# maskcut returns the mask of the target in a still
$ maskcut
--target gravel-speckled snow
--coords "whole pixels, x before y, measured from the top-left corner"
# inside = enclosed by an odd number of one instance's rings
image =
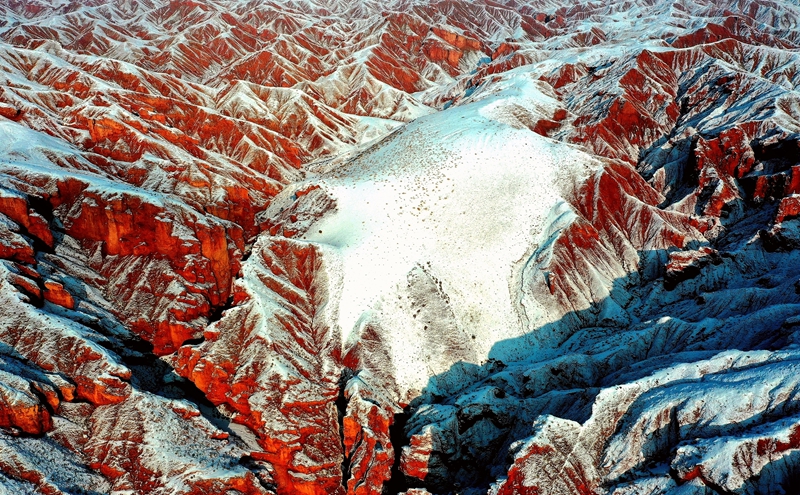
[[[337,209],[317,222],[305,236],[308,241],[333,246],[338,252],[343,283],[340,288],[339,322],[344,340],[353,340],[366,321],[377,321],[386,329],[398,383],[408,388],[424,386],[430,375],[447,369],[453,362],[428,350],[431,339],[437,339],[438,324],[418,320],[407,299],[410,289],[408,274],[417,266],[436,282],[454,314],[458,333],[439,336],[444,339],[463,339],[470,350],[459,357],[484,360],[495,342],[522,334],[526,328],[517,307],[516,275],[543,231],[551,210],[564,203],[562,197],[599,165],[586,154],[541,136],[528,129],[540,118],[550,118],[555,102],[541,91],[538,83],[522,72],[495,86],[495,91],[462,106],[419,119],[340,166],[309,182],[321,185],[337,201]]]

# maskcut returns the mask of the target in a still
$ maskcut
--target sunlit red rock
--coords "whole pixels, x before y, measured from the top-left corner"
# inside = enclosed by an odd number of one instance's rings
[[[44,299],[51,303],[61,306],[67,309],[74,309],[75,305],[75,301],[72,295],[64,287],[61,283],[50,281],[45,281],[43,295]]]
[[[256,433],[262,450],[250,453],[256,459],[266,461],[272,466],[279,493],[302,493],[306,494],[343,493],[341,466],[342,450],[335,402],[339,393],[337,384],[341,367],[338,348],[329,339],[333,334],[320,307],[326,300],[326,288],[320,284],[326,277],[316,248],[285,239],[266,240],[253,249],[260,262],[245,276],[252,299],[228,311],[221,320],[204,332],[205,341],[199,346],[181,348],[176,357],[176,371],[190,379],[214,404],[226,404],[234,412],[233,420],[249,427]],[[296,377],[291,380],[282,379],[288,369]],[[265,314],[258,310],[264,306],[274,308]]]
[[[793,195],[783,198],[781,201],[778,212],[775,219],[776,223],[784,222],[784,220],[796,218],[800,216],[800,196],[796,194],[791,194]]]
[[[411,438],[408,446],[403,446],[402,455],[400,461],[400,468],[405,475],[418,480],[424,481],[428,474],[429,463],[431,454],[433,450],[433,439],[428,435],[414,435]]]
[[[26,434],[39,435],[44,433],[52,428],[52,421],[47,405],[42,403],[31,390],[33,385],[9,373],[0,372],[0,428],[11,429],[17,429]]]
[[[800,167],[795,159],[800,108],[791,93],[800,80],[794,51],[800,45],[795,6],[762,1],[541,3],[526,5],[440,0],[415,4],[152,2],[7,2],[0,6],[0,64],[5,77],[0,98],[0,123],[27,127],[55,141],[32,140],[30,157],[6,138],[0,171],[0,356],[7,351],[29,364],[0,371],[0,426],[22,436],[0,435],[0,487],[48,493],[131,491],[135,493],[381,493],[387,481],[405,491],[393,468],[422,486],[440,482],[457,447],[472,453],[480,442],[505,444],[505,455],[482,462],[498,493],[588,493],[637,479],[650,460],[666,462],[674,476],[653,477],[666,488],[707,486],[729,491],[780,489],[782,463],[798,449],[791,413],[741,406],[743,422],[762,414],[787,417],[741,436],[704,428],[722,420],[705,409],[632,397],[725,397],[693,383],[680,390],[656,382],[610,381],[676,353],[699,362],[706,348],[721,351],[741,342],[713,341],[733,331],[722,324],[707,333],[694,320],[738,325],[747,306],[729,293],[743,293],[761,313],[753,331],[778,328],[762,345],[778,357],[794,341],[793,288],[782,267],[795,265]],[[556,142],[573,143],[598,156],[599,169],[565,195],[559,223],[512,286],[539,300],[566,325],[533,330],[547,359],[591,355],[581,366],[510,364],[531,369],[480,377],[506,386],[525,375],[530,411],[557,415],[570,412],[565,403],[597,404],[587,423],[549,417],[531,437],[521,420],[512,434],[488,420],[443,450],[434,427],[398,442],[393,418],[401,406],[384,371],[387,346],[374,327],[363,332],[363,341],[343,343],[335,316],[333,250],[302,240],[311,225],[340,206],[323,188],[296,191],[303,200],[274,215],[262,214],[286,185],[371,150],[360,145],[420,116],[470,102],[472,92],[492,91],[509,71],[527,72],[559,104],[520,125]],[[156,395],[168,388],[148,367],[150,347],[170,365],[235,424],[228,432],[212,427],[199,407]],[[674,418],[689,434],[654,455],[645,442],[650,423],[670,428]],[[637,308],[637,283],[647,287],[681,314],[667,315]],[[587,397],[602,388],[599,399],[564,399],[556,387],[546,399],[535,395],[541,383],[569,386]],[[704,367],[739,377],[748,368],[702,361]],[[791,367],[775,371],[765,366],[757,385],[771,377],[797,375]],[[589,351],[583,345],[604,331],[613,335]],[[371,373],[374,380],[360,389],[352,385]],[[462,128],[456,118],[445,132]]]
[[[268,493],[258,482],[253,474],[235,463],[237,459],[224,440],[215,439],[214,427],[195,412],[189,416],[183,415],[163,399],[137,393],[121,404],[100,407],[92,414],[90,439],[85,448],[93,468],[111,480],[115,489],[142,492],[164,491],[169,483],[177,483],[180,487],[175,493],[198,495],[217,493],[232,490],[249,495]],[[218,463],[219,471],[202,469]],[[173,452],[168,461],[164,456],[169,451]]]
[[[347,396],[347,411],[342,421],[343,435],[344,455],[349,465],[349,475],[347,479],[347,495],[377,495],[383,493],[385,483],[390,480],[395,455],[390,436],[390,428],[394,420],[394,411],[374,403],[374,399],[362,397],[362,391],[357,389]]]
[[[17,223],[23,230],[23,232],[42,242],[48,247],[52,248],[54,240],[47,221],[37,212],[31,208],[27,200],[22,196],[13,194],[8,191],[0,190],[0,212],[12,221]]]
[[[35,253],[32,244],[19,234],[19,226],[12,222],[8,221],[0,223],[0,258],[10,260],[32,264],[36,263],[34,257]]]
[[[95,404],[118,403],[130,394],[131,388],[127,382],[130,378],[130,370],[121,365],[117,360],[109,357],[109,351],[88,340],[69,328],[78,324],[53,317],[31,306],[22,300],[8,282],[3,281],[3,324],[0,328],[0,342],[11,346],[22,356],[42,369],[49,372],[62,373],[74,383],[76,396]]]

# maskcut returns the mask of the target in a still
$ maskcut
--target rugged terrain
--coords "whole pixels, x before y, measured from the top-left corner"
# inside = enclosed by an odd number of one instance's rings
[[[530,494],[800,494],[800,72],[800,7],[795,2],[759,0],[688,1],[447,0],[339,1],[0,0],[0,494]]]

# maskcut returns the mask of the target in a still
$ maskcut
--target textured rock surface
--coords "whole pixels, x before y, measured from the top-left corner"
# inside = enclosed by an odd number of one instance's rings
[[[792,3],[763,0],[586,2],[554,0],[509,1],[267,2],[157,0],[0,1],[0,493],[308,494],[568,494],[793,493],[800,482],[798,371],[800,208],[800,9]]]

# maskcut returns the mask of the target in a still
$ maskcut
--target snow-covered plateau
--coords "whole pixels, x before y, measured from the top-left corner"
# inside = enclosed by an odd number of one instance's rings
[[[282,495],[635,495],[800,494],[800,7],[795,0],[359,0],[86,0],[0,0],[0,494]]]

